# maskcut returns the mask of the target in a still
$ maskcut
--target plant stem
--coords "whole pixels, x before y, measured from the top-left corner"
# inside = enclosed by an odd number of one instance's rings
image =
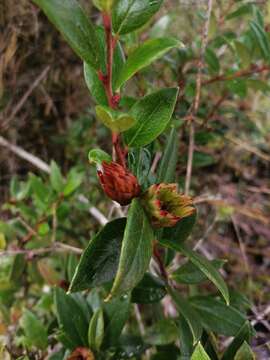
[[[103,83],[106,94],[108,101],[109,106],[113,109],[117,109],[120,99],[119,95],[113,93],[112,82],[113,57],[116,40],[112,34],[112,29],[111,16],[106,13],[102,14],[106,38],[107,53],[106,76],[100,73],[99,76]],[[125,155],[125,151],[121,148],[120,139],[120,134],[112,132],[112,143],[118,160],[121,165],[126,169]]]
[[[153,250],[154,259],[155,258],[159,268],[160,274],[165,282],[167,285],[168,283],[168,275],[162,259],[161,256],[160,252],[158,248],[158,246],[155,242]]]

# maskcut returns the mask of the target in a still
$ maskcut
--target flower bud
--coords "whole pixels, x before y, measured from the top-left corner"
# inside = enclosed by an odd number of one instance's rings
[[[114,162],[108,163],[103,161],[100,167],[97,172],[102,186],[105,193],[113,200],[117,201],[120,205],[125,205],[129,204],[134,197],[138,197],[140,193],[140,187],[138,183],[137,178],[130,172],[118,163]]]
[[[95,360],[94,355],[91,350],[88,349],[83,347],[78,347],[71,353],[67,359],[68,360]]]
[[[142,202],[144,207],[152,222],[153,226],[158,228],[163,227],[171,227],[175,226],[178,221],[185,217],[188,217],[196,211],[193,205],[192,200],[189,196],[184,195],[177,192],[177,184],[168,184],[162,183],[152,185],[142,196]]]

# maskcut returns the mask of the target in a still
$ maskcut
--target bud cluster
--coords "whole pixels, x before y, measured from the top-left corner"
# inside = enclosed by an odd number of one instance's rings
[[[136,177],[132,173],[116,162],[110,162],[103,161],[97,172],[104,191],[111,199],[116,201],[121,205],[126,205],[130,203],[133,198],[140,196],[142,204],[154,227],[172,227],[183,218],[191,215],[196,211],[191,198],[178,192],[176,184],[164,184],[166,183],[155,184],[149,187],[145,193],[141,194],[140,186]]]

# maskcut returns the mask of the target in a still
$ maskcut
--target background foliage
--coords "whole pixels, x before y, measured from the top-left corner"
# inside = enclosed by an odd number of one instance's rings
[[[0,41],[0,122],[1,136],[0,171],[1,201],[0,246],[3,251],[0,258],[0,331],[3,348],[0,353],[3,358],[63,359],[73,347],[86,346],[99,353],[101,348],[111,352],[103,356],[117,359],[147,356],[153,359],[179,358],[179,343],[183,360],[192,354],[192,340],[200,338],[203,327],[211,337],[204,334],[191,359],[215,359],[212,334],[218,334],[219,354],[227,348],[221,359],[239,359],[249,353],[250,326],[245,322],[246,316],[257,331],[251,343],[258,359],[269,359],[269,275],[269,139],[269,70],[270,48],[269,32],[270,10],[268,2],[230,1],[214,1],[204,60],[200,105],[194,121],[195,137],[191,190],[198,212],[197,223],[188,242],[216,268],[222,268],[222,274],[230,288],[231,312],[219,296],[205,297],[210,293],[217,296],[217,291],[195,264],[206,266],[180,242],[181,253],[191,260],[186,262],[181,254],[169,268],[172,278],[178,285],[181,297],[171,294],[174,304],[165,295],[164,285],[158,278],[147,275],[131,294],[103,304],[102,300],[109,289],[104,287],[70,296],[65,294],[73,276],[80,252],[100,229],[105,220],[123,217],[122,210],[102,195],[94,167],[89,166],[87,156],[88,150],[97,147],[110,151],[109,132],[96,118],[95,103],[83,81],[84,72],[87,84],[91,89],[91,73],[86,65],[83,71],[81,62],[37,7],[27,0],[18,2],[5,0],[0,5],[0,24],[2,35]],[[136,97],[141,97],[165,87],[181,87],[172,121],[177,130],[177,136],[169,129],[141,154],[131,153],[129,162],[134,172],[143,178],[152,165],[151,176],[166,177],[171,172],[159,170],[157,164],[173,164],[172,150],[176,148],[177,180],[181,188],[185,188],[190,136],[189,111],[196,95],[196,78],[203,28],[206,17],[207,1],[165,1],[157,15],[135,33],[129,33],[128,25],[121,28],[125,53],[129,55],[137,44],[148,40],[148,51],[154,48],[156,37],[176,38],[185,46],[172,50],[138,73],[127,85],[123,101],[128,108]],[[95,286],[110,280],[111,274],[102,263],[104,279],[92,279],[90,272],[84,282],[89,286]],[[100,23],[99,14],[89,1],[81,1],[93,22]],[[115,225],[118,233],[111,237],[116,245],[123,240],[117,236],[125,226],[125,220],[117,219]],[[122,71],[115,84],[116,88],[133,74],[131,58],[129,71]],[[44,161],[35,163],[24,160],[22,149]],[[105,94],[97,88],[94,98],[106,106]],[[116,246],[108,249],[109,259],[120,257]],[[144,169],[135,168],[137,156],[143,156]],[[160,54],[174,45],[171,40],[159,48]],[[125,138],[136,142],[132,128]],[[236,339],[228,348],[228,337],[237,335]],[[173,144],[167,151],[161,159],[166,143]],[[199,315],[200,322],[194,321],[194,311]],[[183,315],[175,321],[176,309]],[[224,296],[226,290],[215,280]],[[118,339],[125,324],[123,335],[119,344]],[[167,252],[167,265],[172,254]],[[96,59],[88,59],[94,67]],[[185,301],[188,293],[193,300]],[[138,67],[138,57],[133,63]]]

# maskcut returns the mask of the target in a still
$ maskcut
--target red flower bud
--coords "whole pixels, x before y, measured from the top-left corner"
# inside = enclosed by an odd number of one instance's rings
[[[134,197],[138,197],[140,193],[140,187],[138,183],[137,178],[130,172],[122,166],[115,162],[108,163],[103,160],[101,167],[97,172],[103,189],[107,196],[116,201],[121,205],[125,205],[129,204]]]
[[[78,347],[71,353],[67,359],[68,360],[95,360],[94,356],[91,350],[88,349],[83,347]]]

